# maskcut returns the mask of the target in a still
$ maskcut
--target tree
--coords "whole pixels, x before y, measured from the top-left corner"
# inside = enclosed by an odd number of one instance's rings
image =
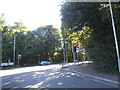
[[[25,31],[29,31],[28,30],[26,27],[22,27],[25,25],[23,23],[19,22],[17,23],[16,23],[12,26],[8,25],[4,26],[2,30],[2,42],[3,46],[2,44],[3,52],[2,53],[3,59],[2,57],[3,61],[2,59],[3,62],[7,62],[8,59],[11,59],[12,61],[13,57],[13,49],[14,39],[13,38],[15,34],[17,40],[16,41],[16,56],[15,57],[17,58],[17,55],[21,52],[23,51],[21,50],[25,50],[22,48],[24,48],[23,44],[26,43],[24,41]],[[15,60],[17,61],[17,59]]]
[[[78,36],[79,34],[79,38],[77,41],[87,48],[87,53],[91,60],[93,60],[93,66],[95,70],[102,72],[111,72],[111,70],[113,70],[112,72],[116,72],[117,70],[117,62],[115,52],[114,38],[113,35],[111,21],[110,13],[108,5],[108,3],[79,3],[71,2],[67,2],[62,5],[61,13],[62,17],[62,23],[64,27],[64,31],[66,29],[68,33],[70,34],[65,37],[67,38],[72,33],[77,33],[75,34],[79,33]],[[116,25],[118,25],[119,10],[118,6],[117,8],[118,3],[115,3],[111,6],[113,6],[114,12],[118,14],[115,14],[115,18],[117,21],[116,20]],[[92,30],[92,32],[90,31],[90,33],[85,31],[87,31],[88,30]],[[84,30],[81,28],[86,27]],[[117,28],[117,30],[119,30],[119,26]],[[83,33],[80,33],[79,32],[83,31]],[[119,32],[118,34],[118,39],[119,37]],[[89,28],[91,29],[86,29]],[[89,35],[89,39],[88,37]]]
[[[57,58],[61,56],[61,31],[56,28],[55,28],[51,25],[44,26],[37,29],[33,31],[29,31],[22,21],[16,22],[15,21],[14,25],[7,25],[5,24],[4,15],[1,15],[0,18],[0,28],[2,31],[2,49],[3,47],[2,54],[2,62],[8,62],[8,59],[11,59],[11,61],[13,60],[13,56],[14,40],[14,36],[16,37],[15,48],[15,65],[17,65],[18,61],[18,54],[20,54],[22,55],[22,59],[20,61],[20,66],[27,66],[34,65],[38,65],[38,62],[42,60],[54,61],[54,63],[58,63],[62,58]],[[56,52],[57,54],[57,55],[55,54]],[[1,47],[0,49],[1,51]]]
[[[50,60],[51,57],[52,59],[51,60],[55,59],[54,58],[54,55],[55,51],[60,49],[61,45],[60,37],[61,39],[60,35],[60,31],[52,26],[53,25],[47,25],[49,26],[39,27],[35,32],[34,30],[34,35],[37,42],[36,43],[37,48],[36,46],[37,49],[39,48],[37,47],[42,48],[38,50],[37,51],[36,53],[40,55],[41,57],[42,55],[42,59],[45,60]]]
[[[5,14],[0,14],[0,60],[2,60],[2,32],[5,24],[4,15]]]

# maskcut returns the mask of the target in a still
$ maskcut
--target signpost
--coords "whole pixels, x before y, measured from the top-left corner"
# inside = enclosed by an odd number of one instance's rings
[[[19,67],[19,62],[22,57],[22,55],[20,54],[18,54],[18,65]]]
[[[86,62],[85,57],[86,49],[84,48],[80,51],[84,52],[83,58],[84,60],[84,65],[86,68]]]
[[[9,58],[8,62],[8,66],[10,66],[10,64],[11,60]]]

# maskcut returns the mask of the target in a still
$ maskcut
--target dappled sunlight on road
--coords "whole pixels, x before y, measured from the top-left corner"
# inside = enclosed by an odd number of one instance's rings
[[[5,85],[10,84],[12,82],[7,82],[2,85]]]
[[[19,68],[8,70],[2,70],[1,69],[0,74],[1,72],[0,77],[10,75],[24,73],[34,71],[38,71],[42,70],[53,69],[51,68],[56,69],[60,69],[62,67],[62,64],[54,64],[53,65],[39,66],[27,67]],[[63,64],[64,66],[68,66],[76,64],[77,66],[77,64],[81,64],[85,62],[78,62],[76,63],[65,63]],[[86,61],[86,63],[92,63],[92,61]]]
[[[71,73],[72,72],[66,72],[62,71],[62,73],[60,69],[58,70],[57,68],[56,70],[52,71],[54,70],[49,70],[51,71],[47,70],[40,72],[36,71],[31,75],[35,78],[40,78],[36,81],[38,82],[30,85],[23,86],[25,87],[23,88],[38,88],[38,87],[42,88],[46,88],[55,87],[53,86],[58,87],[59,86],[60,88],[63,84],[62,78],[67,77],[65,78],[70,78],[72,76]],[[58,79],[61,78],[61,80]]]
[[[58,83],[58,85],[62,85],[64,83]]]
[[[51,73],[45,72],[44,73],[40,72],[43,74],[40,74],[41,75],[43,75],[41,77],[44,77],[44,80],[40,81],[37,83],[33,85],[24,86],[26,87],[24,88],[29,88],[27,87],[32,88],[38,88],[38,87],[42,88],[46,88],[55,87],[53,86],[58,87],[62,87],[60,88],[64,87],[62,86],[64,82],[63,81],[62,82],[63,78],[67,78],[65,79],[72,77],[70,76],[74,76],[76,74],[69,72],[62,72],[59,70],[60,71],[52,72],[51,70]],[[36,75],[36,76],[36,78],[39,77],[38,74],[39,76],[39,73],[37,72],[36,71],[33,76]],[[38,75],[37,75],[35,74],[37,73]],[[74,86],[73,84],[72,86]]]
[[[21,73],[16,73],[9,75],[7,75],[2,77],[3,81],[3,87],[6,88],[18,88],[16,87],[21,88],[76,88],[81,87],[79,86],[80,84],[82,88],[87,86],[83,84],[86,82],[90,84],[87,85],[90,87],[94,87],[94,85],[97,82],[93,82],[92,83],[95,83],[94,84],[92,84],[91,83],[89,80],[79,74],[73,72],[74,70],[76,68],[73,68],[73,70],[68,70],[71,68],[67,67],[69,68],[61,68],[61,66],[59,65],[48,65],[46,66],[42,66],[30,67],[24,68],[25,70],[22,72],[21,70]],[[73,64],[72,67],[73,67],[77,66]],[[78,84],[79,82],[79,84],[76,85],[76,80]],[[27,69],[32,69],[30,70],[26,71],[28,70]],[[95,87],[98,87],[97,84]],[[21,69],[22,70],[23,70],[23,68]],[[15,69],[18,70],[19,70],[19,69]],[[78,81],[80,80],[81,82]]]
[[[30,88],[29,87],[33,88],[37,87],[41,85],[46,81],[48,82],[48,81],[52,79],[57,78],[58,77],[54,75],[56,75],[60,73],[61,72],[54,72],[60,69],[60,65],[49,65],[45,66],[39,66],[31,67],[16,69],[8,70],[4,70],[0,72],[5,72],[1,74],[3,81],[3,82],[2,86],[6,88],[20,87]],[[30,80],[32,82],[27,82]],[[49,86],[51,85],[46,85]],[[12,86],[13,84],[13,87]]]
[[[49,66],[49,69],[48,66],[44,66],[44,67],[43,71],[42,69],[38,70],[36,69],[35,71],[27,72],[17,74],[7,75],[9,76],[4,76],[2,77],[3,81],[2,89],[3,88],[78,88],[82,87],[86,88],[86,84],[84,83],[87,83],[87,87],[93,87],[91,88],[97,87],[99,87],[97,86],[101,84],[97,84],[95,83],[97,82],[92,82],[91,84],[91,81],[87,79],[83,78],[82,79],[80,75],[69,70],[67,70],[67,68],[62,69],[57,66]],[[74,64],[72,67],[75,66]],[[101,87],[103,85],[99,86]],[[103,86],[106,87],[108,86]],[[39,67],[41,67],[40,65]],[[36,68],[35,66],[34,68]]]
[[[27,67],[20,68],[8,70],[2,70],[1,69],[0,74],[1,72],[0,77],[10,75],[23,73],[27,72],[36,71],[42,70],[53,69],[51,68],[57,69],[61,67],[61,64],[54,64],[56,65],[51,65],[41,66]]]
[[[14,80],[17,82],[23,82],[25,80]]]
[[[37,83],[31,84],[24,86],[24,88],[39,88],[37,87],[43,88],[50,87],[55,85],[58,86],[62,85],[64,83],[62,81],[60,82],[57,81],[55,82],[52,81],[56,80],[62,76],[67,77],[71,77],[68,75],[63,75],[68,73],[63,72],[62,74],[59,70],[56,69],[55,71],[51,70],[48,72],[47,70],[38,72],[38,71],[33,73],[32,76],[33,78],[30,79],[37,78],[37,82],[36,80]],[[41,79],[42,78],[44,79]]]
[[[3,84],[2,86],[6,88],[15,88],[19,87],[20,89],[20,87],[29,88],[47,87],[51,87],[51,84],[54,84],[58,86],[59,84],[59,86],[62,85],[62,82],[54,82],[54,80],[64,76],[64,77],[68,75],[63,75],[66,73],[62,72],[61,71],[61,65],[55,64],[57,65],[38,66],[32,67],[30,67],[17,69],[7,70],[5,70],[1,71],[5,73],[1,73],[4,75],[1,75],[3,80]],[[27,81],[31,80],[30,81],[30,82]],[[53,82],[51,83],[48,82]]]

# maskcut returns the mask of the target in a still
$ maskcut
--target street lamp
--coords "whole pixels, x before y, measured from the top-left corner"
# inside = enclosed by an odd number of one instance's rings
[[[65,62],[65,40],[64,29],[64,25],[63,21],[61,27],[63,38],[63,53],[64,61],[62,62]],[[63,64],[62,63],[62,65],[63,65]]]
[[[14,40],[13,53],[13,66],[15,66],[15,51],[16,47],[15,49],[16,43],[16,36],[14,34]]]
[[[116,34],[115,25],[114,21],[112,8],[111,4],[111,0],[109,0],[110,10],[112,22],[113,30],[115,42],[116,49],[118,61],[118,65],[119,73],[120,75],[120,59],[118,46],[117,38]]]

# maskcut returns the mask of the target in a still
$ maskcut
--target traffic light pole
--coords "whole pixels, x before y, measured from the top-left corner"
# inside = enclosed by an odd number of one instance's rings
[[[75,62],[76,58],[76,52],[73,52],[73,59]]]
[[[86,64],[85,55],[83,55],[84,63],[84,67],[86,67]]]

